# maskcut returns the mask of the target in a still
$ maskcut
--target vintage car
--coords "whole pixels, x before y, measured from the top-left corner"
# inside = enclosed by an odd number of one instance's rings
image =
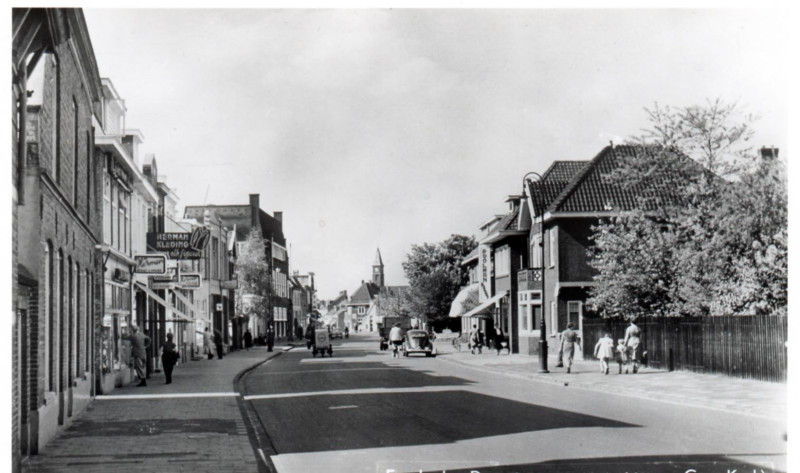
[[[406,333],[403,345],[403,356],[409,356],[409,354],[423,354],[426,356],[436,356],[436,350],[433,345],[433,343],[426,331],[413,329],[415,330],[410,330]]]

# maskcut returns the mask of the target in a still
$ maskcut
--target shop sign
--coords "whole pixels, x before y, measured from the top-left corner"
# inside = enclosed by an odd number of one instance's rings
[[[215,310],[219,312],[223,311],[223,304],[221,303],[216,303],[215,308],[217,309]]]
[[[230,280],[222,281],[220,283],[220,288],[223,289],[233,290],[238,289],[238,279],[234,274],[234,278]]]
[[[191,274],[181,274],[180,279],[179,286],[184,289],[195,288],[199,288],[201,285],[201,274],[195,274],[189,273]]]
[[[161,254],[152,254],[150,255],[135,255],[136,267],[134,272],[140,274],[165,274],[167,267],[166,263],[167,259],[165,255]]]
[[[148,279],[148,284],[149,288],[153,290],[172,289],[177,285],[178,281],[177,274],[174,273],[163,276],[150,276]]]
[[[194,244],[203,243],[196,238],[192,243],[192,237],[196,233],[174,232],[149,232],[147,235],[147,244],[156,251],[166,254],[167,258],[180,260],[187,259],[201,259],[202,255],[202,251],[191,245]]]

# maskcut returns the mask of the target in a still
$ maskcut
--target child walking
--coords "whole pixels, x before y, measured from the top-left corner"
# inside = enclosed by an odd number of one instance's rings
[[[626,374],[628,370],[627,364],[628,360],[627,359],[627,347],[625,346],[624,339],[618,339],[618,343],[616,348],[617,356],[617,360],[619,368],[619,374],[622,374],[622,368],[625,364]]]
[[[594,353],[595,357],[600,360],[601,373],[608,375],[609,371],[608,361],[614,356],[614,343],[609,333],[606,332],[603,337],[599,340],[595,346]]]

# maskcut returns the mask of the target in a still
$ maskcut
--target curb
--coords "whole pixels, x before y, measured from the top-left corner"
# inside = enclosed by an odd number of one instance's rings
[[[259,473],[276,473],[277,471],[274,464],[271,459],[272,454],[277,453],[270,437],[259,417],[257,411],[253,408],[251,403],[243,399],[243,378],[252,371],[286,352],[290,351],[297,346],[291,344],[290,345],[278,351],[274,352],[269,356],[262,360],[240,371],[233,379],[233,383],[234,389],[237,394],[237,403],[247,430],[249,440],[258,464]],[[265,455],[262,445],[269,445],[268,450]]]

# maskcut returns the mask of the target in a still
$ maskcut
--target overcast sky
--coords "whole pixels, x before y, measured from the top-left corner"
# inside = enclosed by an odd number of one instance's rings
[[[350,294],[370,276],[376,248],[381,247],[388,285],[406,285],[401,263],[412,244],[441,241],[454,233],[470,235],[491,215],[505,211],[505,197],[521,192],[521,177],[528,171],[543,172],[554,159],[591,159],[614,137],[630,137],[646,125],[643,107],[656,103],[682,106],[717,98],[738,103],[761,116],[754,145],[786,147],[788,53],[785,16],[777,10],[259,10],[108,10],[84,9],[101,76],[110,78],[127,104],[127,125],[144,133],[143,152],[155,154],[160,172],[177,191],[183,205],[246,204],[250,193],[259,193],[263,211],[283,211],[285,236],[291,245],[292,269],[315,272],[320,298],[331,298],[344,289]]]

